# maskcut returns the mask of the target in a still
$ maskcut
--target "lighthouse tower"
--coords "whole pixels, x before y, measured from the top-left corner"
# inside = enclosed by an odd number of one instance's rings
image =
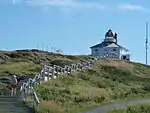
[[[112,30],[110,28],[107,33],[106,31],[104,42],[111,43],[116,43],[117,45],[117,34],[112,32]]]

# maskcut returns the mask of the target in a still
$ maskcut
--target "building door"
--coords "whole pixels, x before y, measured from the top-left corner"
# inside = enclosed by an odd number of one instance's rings
[[[123,60],[126,60],[126,56],[123,56]]]

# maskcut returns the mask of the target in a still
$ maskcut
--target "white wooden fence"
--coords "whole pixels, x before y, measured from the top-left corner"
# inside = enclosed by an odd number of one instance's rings
[[[35,75],[35,77],[33,79],[31,78],[28,79],[26,83],[25,81],[21,86],[20,90],[22,95],[21,96],[22,101],[24,102],[28,101],[28,98],[31,94],[33,97],[33,105],[36,109],[40,103],[40,102],[36,93],[37,92],[33,92],[33,88],[37,85],[52,79],[56,79],[57,77],[62,76],[65,74],[70,74],[74,72],[80,71],[84,71],[91,68],[97,61],[108,57],[108,55],[106,55],[104,56],[91,58],[87,60],[84,62],[74,64],[70,65],[66,65],[63,67],[57,66],[59,65],[49,66],[45,66],[47,65],[43,66],[43,67],[41,71],[38,75]]]

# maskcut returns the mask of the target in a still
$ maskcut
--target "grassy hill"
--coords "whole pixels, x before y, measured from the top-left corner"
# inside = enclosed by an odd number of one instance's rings
[[[4,95],[10,93],[9,88],[8,90],[8,85],[4,84],[1,83],[1,79],[5,79],[7,77],[11,76],[12,74],[21,75],[33,76],[41,71],[43,65],[51,65],[56,64],[62,66],[66,64],[71,64],[76,62],[80,62],[85,60],[91,57],[83,55],[70,56],[72,55],[64,55],[52,53],[44,51],[32,49],[33,50],[25,50],[7,51],[0,51],[0,95]]]
[[[118,110],[114,110],[107,112],[110,113],[150,113],[150,106],[149,102],[145,102],[147,103],[138,104],[140,105],[128,106],[126,107]]]
[[[36,87],[35,89],[41,102],[37,111],[39,113],[77,113],[78,111],[90,109],[96,107],[100,105],[122,100],[148,96],[150,95],[150,67],[142,64],[125,61],[117,60],[113,60],[104,60],[98,63],[91,69],[83,73],[83,72],[74,73],[69,76],[64,76],[57,79],[46,82],[41,85]],[[44,64],[50,65],[55,64],[62,66],[66,64],[71,64],[75,62],[79,62],[89,58],[89,56],[79,56],[63,55],[57,54],[36,50],[19,50],[10,52],[2,51],[0,53],[0,76],[8,76],[12,74],[25,74],[31,76],[36,74],[40,72],[41,68]],[[0,85],[0,90],[4,91],[7,87],[4,85]]]
[[[84,72],[75,73],[70,76],[64,76],[54,80],[44,83],[36,88],[35,91],[37,92],[38,96],[40,99],[41,103],[38,109],[37,110],[38,113],[76,113],[82,110],[86,110],[100,105],[122,100],[127,99],[131,99],[140,97],[149,96],[150,94],[150,66],[147,66],[142,64],[125,61],[117,60],[104,60],[96,64],[92,69],[91,69],[83,73]]]
[[[33,49],[34,50],[25,50],[7,51],[0,51],[0,76],[8,76],[12,74],[21,74],[30,75],[34,75],[40,72],[42,66],[46,64],[49,65],[57,64],[62,66],[66,64],[73,64],[71,63],[82,61],[90,57],[88,56],[84,56],[80,55],[78,56],[64,55],[56,54],[44,51],[37,50]]]

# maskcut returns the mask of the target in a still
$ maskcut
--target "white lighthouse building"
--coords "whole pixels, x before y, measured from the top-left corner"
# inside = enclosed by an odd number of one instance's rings
[[[100,43],[89,48],[91,48],[91,55],[94,56],[102,56],[106,55],[110,58],[113,58],[126,60],[130,60],[130,54],[128,52],[129,50],[119,45],[117,39],[118,38],[116,33],[113,33],[111,29],[109,29],[107,33],[105,35],[105,39]]]

